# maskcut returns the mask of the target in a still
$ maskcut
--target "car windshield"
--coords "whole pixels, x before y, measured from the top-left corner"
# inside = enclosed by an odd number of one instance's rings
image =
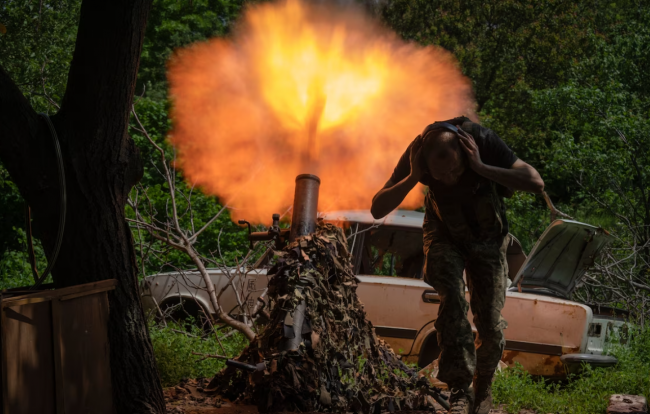
[[[358,274],[367,275],[373,275],[394,276],[410,278],[422,278],[424,258],[423,249],[422,230],[383,225],[377,228],[371,228],[356,235],[356,241],[354,236],[350,242],[356,259],[355,267]],[[356,229],[356,225],[351,227]]]

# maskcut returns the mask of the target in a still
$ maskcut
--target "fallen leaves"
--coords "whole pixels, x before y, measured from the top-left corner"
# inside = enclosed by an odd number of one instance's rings
[[[420,410],[432,408],[431,398],[427,398],[432,390],[426,378],[418,377],[417,372],[403,363],[386,343],[377,337],[356,294],[357,282],[353,272],[346,239],[341,229],[330,224],[320,222],[315,233],[298,239],[275,254],[276,264],[269,271],[268,299],[271,307],[270,322],[237,360],[254,365],[264,363],[267,369],[249,374],[228,367],[214,377],[209,387],[227,398],[256,404],[262,412],[298,411],[317,411],[374,413],[379,411]],[[302,300],[306,303],[305,321],[303,326],[294,326],[293,312]],[[296,350],[280,351],[282,342],[294,335],[301,335],[302,341]]]

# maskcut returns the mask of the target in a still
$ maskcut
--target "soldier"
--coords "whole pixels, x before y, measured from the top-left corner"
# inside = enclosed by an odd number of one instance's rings
[[[514,190],[542,193],[545,184],[536,169],[516,157],[511,149],[492,131],[463,116],[448,121],[431,124],[411,143],[400,159],[391,177],[373,199],[371,213],[377,219],[383,217],[396,208],[419,181],[430,188],[425,198],[426,211],[424,225],[425,281],[437,291],[441,300],[435,325],[440,350],[438,379],[448,384],[451,391],[450,413],[457,414],[477,413],[487,414],[492,406],[491,383],[505,346],[503,330],[508,325],[501,315],[505,300],[507,273],[506,251],[508,240],[508,225],[502,196],[511,196]],[[468,306],[465,296],[464,269],[466,274],[471,306],[478,335],[474,341],[470,323],[467,318]]]

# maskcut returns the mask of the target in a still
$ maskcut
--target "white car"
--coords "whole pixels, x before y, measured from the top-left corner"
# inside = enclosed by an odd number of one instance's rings
[[[623,315],[604,308],[597,310],[569,299],[570,294],[598,253],[609,241],[609,235],[603,230],[587,224],[565,220],[556,220],[546,230],[526,258],[517,239],[512,236],[508,252],[509,276],[512,281],[502,313],[509,325],[505,331],[506,345],[502,360],[511,366],[518,362],[531,374],[548,377],[562,377],[567,374],[561,358],[603,366],[616,363],[615,359],[600,357],[606,337],[626,324]],[[434,325],[440,300],[435,290],[422,280],[423,254],[422,228],[424,213],[399,210],[380,220],[374,220],[369,211],[343,211],[321,214],[322,219],[345,227],[349,236],[349,246],[353,254],[355,273],[360,281],[357,292],[378,335],[389,343],[406,361],[417,362],[420,367],[426,366],[438,357],[439,353]],[[176,272],[147,276],[142,283],[143,306],[151,313],[184,299],[188,312],[214,312],[198,272]],[[267,285],[266,268],[260,262],[259,267],[249,272],[237,287],[246,299],[242,306],[254,307],[258,297]],[[221,298],[222,307],[234,315],[242,312],[235,295],[230,288]],[[227,276],[220,270],[211,270],[210,275],[218,293],[226,283]]]

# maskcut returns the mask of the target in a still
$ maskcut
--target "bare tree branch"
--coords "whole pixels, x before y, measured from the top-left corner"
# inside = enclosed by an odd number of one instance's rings
[[[166,219],[163,223],[157,219],[153,204],[147,195],[147,191],[142,191],[142,197],[129,199],[128,205],[134,210],[135,219],[130,218],[126,220],[139,229],[145,229],[151,237],[185,254],[192,262],[201,276],[204,285],[194,287],[206,291],[215,313],[219,320],[241,332],[251,341],[255,338],[255,333],[247,322],[246,309],[242,300],[242,291],[235,286],[236,277],[241,279],[241,270],[239,265],[234,273],[225,265],[225,261],[221,252],[220,244],[221,230],[217,241],[218,251],[223,265],[220,266],[227,276],[228,282],[223,288],[232,287],[239,306],[243,313],[245,318],[244,322],[239,321],[230,316],[222,307],[219,299],[223,290],[218,295],[206,266],[211,261],[200,254],[194,246],[200,234],[206,230],[228,208],[224,205],[206,224],[197,231],[193,229],[192,202],[191,197],[179,192],[187,204],[185,211],[180,215],[176,197],[177,188],[176,181],[176,172],[168,167],[164,149],[154,141],[139,118],[133,106],[131,111],[138,126],[136,129],[143,134],[159,154],[164,169],[160,172],[167,184],[169,197],[167,204],[171,204],[171,209],[166,209]],[[187,231],[182,227],[180,218],[189,212],[190,216],[190,225],[193,230]],[[148,203],[149,219],[145,220],[141,213],[139,203],[144,199]],[[211,325],[215,326],[209,314],[208,319]]]

